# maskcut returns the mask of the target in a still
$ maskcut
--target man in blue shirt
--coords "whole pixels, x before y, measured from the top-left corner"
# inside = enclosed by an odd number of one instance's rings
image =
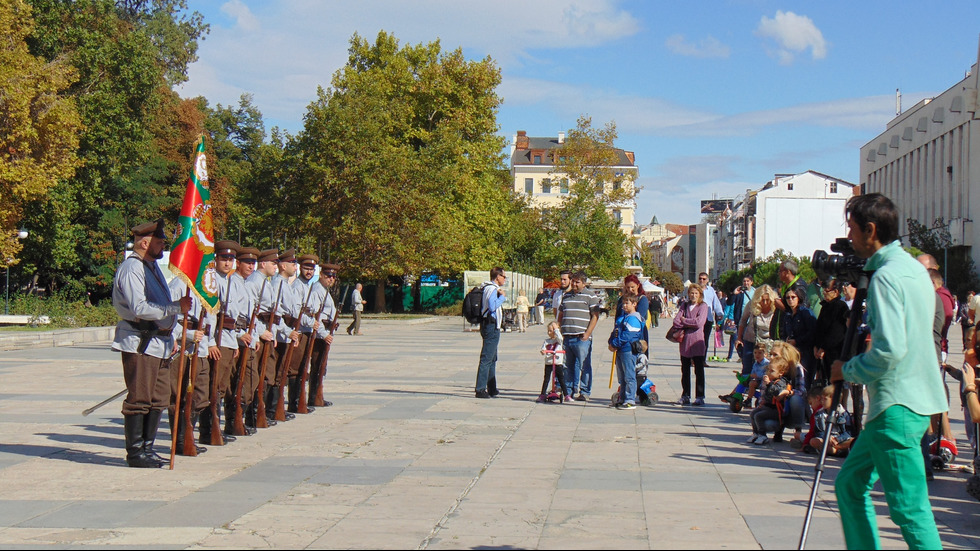
[[[494,267],[490,273],[490,281],[483,286],[482,311],[483,316],[480,325],[480,332],[483,340],[476,383],[475,396],[483,399],[497,396],[499,392],[496,386],[495,371],[502,318],[502,306],[506,298],[505,290],[500,287],[507,281],[503,267]]]

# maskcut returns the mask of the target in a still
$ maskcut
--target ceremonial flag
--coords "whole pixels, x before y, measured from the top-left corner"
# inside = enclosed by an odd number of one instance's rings
[[[213,313],[218,309],[219,295],[218,282],[215,268],[214,233],[204,141],[203,135],[196,145],[195,156],[178,221],[179,227],[170,256],[170,270],[188,285],[209,312]]]

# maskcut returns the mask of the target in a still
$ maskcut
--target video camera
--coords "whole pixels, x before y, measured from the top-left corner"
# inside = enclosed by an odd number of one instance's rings
[[[842,254],[832,255],[822,250],[815,251],[812,257],[811,264],[814,270],[821,281],[826,281],[831,277],[841,280],[855,282],[861,279],[862,275],[867,275],[864,270],[866,259],[857,256],[850,241],[846,238],[837,238],[830,247],[831,251]]]

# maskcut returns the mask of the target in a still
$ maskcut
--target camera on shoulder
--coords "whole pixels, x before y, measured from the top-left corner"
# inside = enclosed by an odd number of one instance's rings
[[[832,277],[840,280],[857,281],[865,274],[865,267],[866,259],[856,256],[852,243],[846,238],[837,238],[830,248],[832,252],[841,253],[832,255],[823,250],[818,250],[813,253],[811,264],[818,277],[824,282]]]

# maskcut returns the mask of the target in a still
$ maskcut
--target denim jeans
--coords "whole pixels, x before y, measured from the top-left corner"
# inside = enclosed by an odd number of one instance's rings
[[[636,375],[636,360],[630,349],[624,352],[621,348],[617,353],[616,362],[617,374],[620,387],[620,402],[626,404],[635,404],[637,386]]]
[[[591,391],[593,375],[592,360],[592,341],[590,338],[589,343],[589,349],[582,367],[581,382],[581,387],[580,392],[587,396],[591,396]]]
[[[495,367],[497,360],[497,351],[500,335],[500,331],[496,326],[495,320],[491,319],[481,323],[480,330],[483,340],[476,382],[476,391],[486,391],[489,379],[495,378]]]
[[[577,391],[589,394],[586,389],[584,378],[584,366],[586,359],[591,351],[591,340],[583,340],[577,337],[568,337],[564,343],[566,355],[565,356],[565,394],[570,396],[573,395],[573,391]]]

